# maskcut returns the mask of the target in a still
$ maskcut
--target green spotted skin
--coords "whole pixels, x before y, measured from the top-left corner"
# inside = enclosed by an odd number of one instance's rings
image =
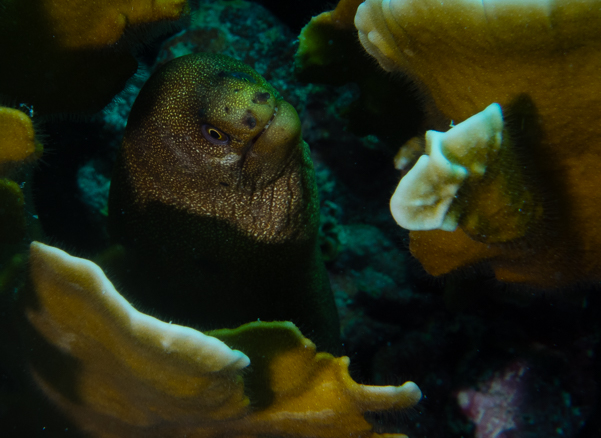
[[[200,329],[231,328],[250,321],[288,320],[293,322],[321,348],[336,353],[340,348],[338,316],[317,242],[319,203],[309,148],[302,138],[298,114],[260,75],[243,63],[223,55],[199,54],[176,58],[154,74],[143,88],[132,109],[114,172],[109,199],[110,230],[114,239],[126,247],[129,257],[128,274],[119,279],[134,302],[159,316],[197,325]]]

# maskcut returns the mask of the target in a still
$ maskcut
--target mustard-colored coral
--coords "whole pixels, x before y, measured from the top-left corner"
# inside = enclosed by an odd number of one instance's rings
[[[135,29],[136,26],[163,20],[177,20],[187,8],[187,0],[106,0],[98,2],[79,1],[74,4],[73,0],[56,0],[51,2],[47,1],[43,2],[43,9],[52,28],[58,44],[67,48],[100,48],[112,45],[118,42],[126,30]]]
[[[260,323],[254,322],[233,330],[221,330],[208,333],[236,348],[243,349],[249,355],[254,372],[244,377],[252,393],[257,395],[252,404],[258,408],[241,422],[240,428],[254,435],[268,435],[310,437],[341,437],[372,436],[372,427],[363,416],[364,412],[402,409],[415,405],[421,397],[421,393],[414,383],[408,382],[399,387],[391,386],[383,387],[360,385],[353,381],[348,373],[349,357],[334,358],[330,353],[316,353],[314,344],[303,336],[292,323]]]
[[[201,437],[248,437],[271,436],[302,437],[375,437],[370,424],[363,418],[363,412],[407,408],[419,402],[421,393],[414,383],[408,382],[399,387],[377,387],[356,384],[348,374],[348,358],[337,358],[325,353],[316,353],[314,344],[302,336],[292,323],[251,323],[234,330],[220,330],[204,334],[190,328],[162,322],[135,310],[113,287],[98,266],[89,261],[73,257],[58,249],[33,242],[30,257],[30,287],[23,297],[25,318],[24,340],[30,347],[30,364],[36,381],[49,398],[84,431],[95,437],[153,437],[176,436]],[[250,362],[251,369],[241,372]]]
[[[124,87],[125,83],[136,71],[137,63],[130,51],[142,31],[147,31],[148,24],[166,20],[176,20],[188,10],[186,0],[144,0],[78,1],[24,0],[3,3],[0,18],[0,58],[6,67],[0,70],[0,96],[16,103],[25,103],[39,113],[78,112],[94,112],[103,108]]]
[[[22,161],[33,155],[36,150],[35,136],[33,126],[30,118],[23,112],[12,108],[0,107],[0,131],[2,134],[0,137],[0,164],[17,161]]]
[[[426,136],[425,152],[402,179],[390,202],[391,211],[397,223],[407,229],[416,230],[442,229],[451,232],[456,229],[461,211],[451,210],[459,189],[467,178],[482,178],[490,161],[494,160],[501,146],[503,123],[501,111],[499,105],[491,105],[487,109],[456,126],[444,134],[436,131],[427,131]]]
[[[368,62],[361,46],[358,41],[353,22],[355,13],[362,0],[341,0],[333,11],[326,11],[312,18],[300,33],[298,50],[295,56],[295,73],[301,81],[341,85],[351,82],[356,82],[361,92],[358,99],[350,105],[344,116],[349,119],[349,129],[356,134],[362,136],[373,134],[394,137],[401,141],[406,140],[408,130],[417,124],[419,115],[417,101],[413,98],[408,83],[401,78],[391,76],[382,71],[372,62]]]
[[[299,48],[296,54],[297,67],[304,71],[314,66],[320,66],[344,63],[344,57],[355,48],[354,25],[353,26],[354,16],[358,6],[363,0],[341,0],[335,10],[324,12],[312,18],[299,35]],[[339,72],[333,80],[340,80],[340,74],[345,75],[352,74],[352,69],[343,72]]]
[[[538,225],[542,214],[542,207],[522,182],[523,176],[515,170],[518,166],[509,136],[504,130],[504,123],[500,105],[492,104],[484,110],[453,127],[447,132],[428,131],[425,136],[425,146],[421,155],[400,182],[390,202],[391,212],[399,225],[410,230],[428,230],[439,229],[447,231],[456,231],[458,225],[474,240],[489,243],[499,243],[511,241],[525,236]],[[401,148],[395,166],[399,167],[403,150],[408,149],[409,157],[415,152],[414,143]],[[401,169],[410,167],[411,161],[407,159]],[[513,170],[508,176],[506,169]]]
[[[430,112],[458,124],[496,102],[502,107],[512,155],[479,192],[459,193],[469,205],[462,207],[491,215],[508,202],[518,209],[526,205],[537,225],[520,231],[523,223],[509,221],[497,232],[513,238],[500,245],[476,239],[481,222],[466,220],[450,237],[439,231],[415,231],[411,233],[411,250],[430,273],[442,274],[474,262],[486,261],[500,280],[550,287],[568,285],[582,280],[597,281],[601,279],[601,226],[598,219],[601,214],[601,146],[597,116],[601,111],[601,101],[597,97],[601,90],[601,36],[598,31],[601,15],[598,1],[535,1],[509,2],[496,0],[443,2],[431,0],[368,0],[359,7],[355,20],[363,46],[386,70],[403,72],[415,82],[431,105]],[[469,254],[473,256],[454,258],[452,254]],[[516,196],[517,185],[527,186]]]
[[[42,146],[36,139],[31,119],[24,113],[13,108],[0,107],[0,175],[14,177],[19,171],[23,164],[41,156]],[[25,199],[20,185],[8,178],[0,178],[0,244],[14,244],[20,242],[25,235],[26,228],[25,213]]]

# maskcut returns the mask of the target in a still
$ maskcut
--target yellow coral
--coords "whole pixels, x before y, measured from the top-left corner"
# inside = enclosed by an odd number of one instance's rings
[[[374,134],[384,137],[395,137],[401,142],[407,139],[408,132],[419,123],[419,111],[415,111],[418,104],[406,80],[386,74],[372,62],[362,62],[366,57],[357,37],[353,21],[356,10],[362,0],[341,0],[333,11],[324,12],[313,18],[302,30],[299,36],[298,50],[295,56],[295,73],[301,81],[342,85],[348,82],[355,82],[360,90],[359,97],[345,111],[345,117],[349,122],[349,129],[357,135],[362,136]]]
[[[92,1],[55,0],[43,2],[43,8],[49,23],[53,30],[57,43],[67,48],[99,48],[114,44],[122,37],[125,30],[143,24],[166,20],[177,20],[187,8],[187,0],[114,0]]]
[[[472,217],[461,217],[454,237],[439,231],[412,231],[410,248],[430,273],[441,274],[463,266],[465,262],[487,261],[500,280],[550,287],[568,285],[582,280],[597,281],[601,279],[601,226],[598,219],[601,214],[601,145],[598,118],[601,102],[597,97],[601,91],[601,35],[598,31],[601,15],[598,1],[533,1],[509,2],[496,0],[443,2],[432,0],[367,0],[358,9],[355,21],[362,44],[385,70],[402,72],[414,80],[432,105],[431,112],[457,124],[482,111],[494,102],[501,105],[506,123],[507,155],[495,165],[494,175],[457,195],[462,210],[472,212]],[[507,206],[525,216],[488,226],[486,222]],[[498,234],[495,239],[487,240],[483,230],[488,228]],[[453,258],[453,254],[471,254],[467,257]]]
[[[257,409],[241,422],[245,430],[253,435],[270,435],[308,437],[347,437],[372,435],[371,426],[363,417],[364,412],[407,408],[416,404],[422,396],[415,383],[407,382],[402,386],[377,387],[357,384],[348,374],[349,357],[334,358],[330,353],[316,353],[314,344],[303,336],[291,322],[275,323],[254,323],[245,325],[234,330],[221,330],[208,333],[236,348],[243,349],[249,356],[255,372],[245,378],[251,393],[256,394],[257,400],[252,400]]]
[[[363,0],[341,0],[335,10],[324,12],[315,17],[303,28],[299,37],[299,47],[296,57],[297,68],[308,69],[315,65],[320,66],[343,62],[344,56],[355,47],[356,39],[352,32],[354,28],[353,22],[356,9]],[[340,77],[332,78],[339,81]]]
[[[125,83],[137,70],[137,62],[131,53],[132,41],[126,41],[127,31],[160,21],[177,19],[188,10],[186,0],[112,0],[108,1],[62,0],[24,0],[3,3],[0,18],[0,58],[6,67],[0,70],[0,96],[18,103],[26,103],[39,113],[76,112],[94,112],[103,108],[124,87]]]
[[[21,111],[12,108],[0,107],[0,133],[3,133],[0,137],[0,164],[9,162],[25,160],[33,154],[36,149],[34,129],[30,118]]]
[[[41,155],[42,147],[35,139],[35,135],[31,119],[24,113],[13,108],[0,107],[0,175],[14,177],[23,163],[37,158]],[[26,229],[25,212],[25,202],[24,195],[19,184],[7,178],[0,178],[0,243],[7,244],[19,243],[24,238]]]
[[[114,288],[98,266],[87,260],[75,258],[58,249],[34,242],[31,247],[30,264],[31,286],[23,299],[26,319],[24,338],[31,348],[30,363],[36,382],[56,405],[70,416],[80,428],[95,437],[153,437],[176,436],[201,437],[248,437],[271,436],[340,438],[377,436],[363,416],[363,412],[405,408],[415,405],[422,396],[415,383],[409,382],[399,387],[377,387],[356,384],[348,374],[348,358],[337,358],[325,353],[316,354],[314,343],[303,337],[293,323],[285,322],[247,324],[234,330],[218,330],[205,335],[191,328],[165,323],[136,311]],[[250,390],[251,405],[245,393],[246,385]],[[241,372],[250,362],[253,368],[245,373]]]

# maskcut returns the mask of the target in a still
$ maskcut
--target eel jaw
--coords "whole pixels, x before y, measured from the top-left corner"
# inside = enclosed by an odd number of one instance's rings
[[[253,138],[252,143],[252,155],[263,156],[268,160],[277,159],[278,155],[285,153],[285,155],[298,144],[301,138],[301,124],[296,110],[288,102],[281,100],[275,108],[272,116],[258,135]]]
[[[299,145],[303,145],[301,137],[301,124],[296,110],[287,101],[279,100],[270,119],[259,133],[250,141],[242,155],[241,166],[241,172],[253,174],[255,180],[260,180],[267,184],[279,177],[299,150]]]
[[[260,132],[251,140],[243,152],[243,156],[247,154],[247,153],[251,151],[254,145],[259,139],[269,128],[275,119],[278,113],[279,107],[276,105],[274,109],[273,113],[271,117]]]

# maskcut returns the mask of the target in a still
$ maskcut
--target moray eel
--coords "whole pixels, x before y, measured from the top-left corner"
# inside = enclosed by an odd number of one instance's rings
[[[126,247],[134,262],[128,275],[119,279],[135,302],[180,322],[195,323],[203,329],[233,327],[252,321],[288,320],[293,322],[321,348],[336,354],[340,347],[338,317],[328,279],[317,243],[319,204],[313,167],[308,146],[302,138],[300,121],[296,112],[267,81],[247,65],[226,56],[210,54],[196,54],[175,59],[156,72],[143,87],[131,111],[112,180],[109,201],[109,222],[112,236]]]

